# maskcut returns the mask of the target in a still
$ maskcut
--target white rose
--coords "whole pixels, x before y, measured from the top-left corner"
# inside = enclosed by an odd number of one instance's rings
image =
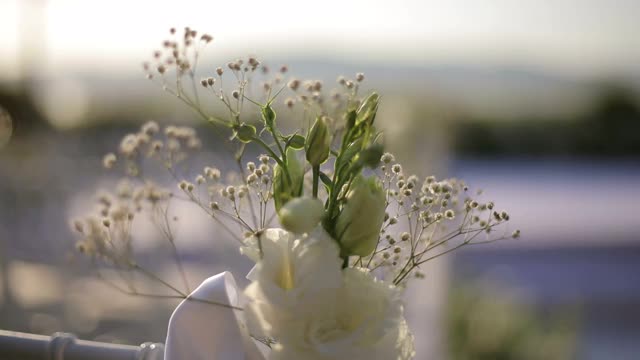
[[[331,297],[341,285],[341,261],[337,244],[322,228],[318,228],[310,234],[297,238],[293,234],[280,229],[266,229],[259,239],[255,237],[249,240],[249,245],[241,251],[258,262],[247,277],[252,282],[244,292],[250,300],[246,313],[249,325],[254,335],[274,337],[279,337],[278,327],[273,324],[282,324],[290,322],[297,311],[296,308],[331,302]],[[260,248],[263,252],[260,260]]]
[[[414,356],[413,338],[404,319],[401,291],[397,288],[379,280],[366,270],[350,268],[342,270],[337,244],[320,227],[308,236],[296,239],[292,234],[280,229],[268,229],[260,238],[263,255],[248,277],[252,282],[245,291],[249,301],[244,311],[253,336],[274,338],[277,342],[268,356],[268,360],[306,360],[363,359],[407,360]]]

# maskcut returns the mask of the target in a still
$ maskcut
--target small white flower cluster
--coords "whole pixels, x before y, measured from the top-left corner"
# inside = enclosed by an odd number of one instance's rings
[[[365,78],[363,73],[357,73],[354,79],[348,79],[343,76],[339,76],[336,81],[339,87],[330,89],[327,94],[323,82],[319,80],[304,80],[292,78],[288,81],[287,86],[295,95],[285,98],[284,103],[288,109],[293,109],[299,105],[303,109],[302,114],[302,119],[303,123],[313,120],[305,118],[309,113],[314,113],[310,110],[316,110],[326,118],[327,124],[334,132],[341,130],[340,122],[335,120],[341,118],[346,109],[350,107],[357,108],[361,103],[363,99],[358,94],[360,87]],[[332,101],[325,101],[328,99]]]
[[[198,38],[198,32],[187,26],[179,37],[175,28],[170,29],[170,38],[162,42],[162,50],[154,51],[152,60],[142,64],[148,79],[159,83],[163,90],[169,93],[190,107],[210,123],[222,127],[246,130],[235,135],[243,141],[251,141],[251,126],[243,122],[245,104],[250,103],[261,107],[260,98],[270,107],[276,98],[285,90],[292,92],[291,96],[285,97],[283,104],[290,109],[301,108],[296,115],[300,120],[301,130],[313,122],[318,114],[324,117],[331,132],[335,134],[346,129],[341,120],[345,112],[359,107],[364,100],[358,93],[366,75],[360,72],[355,74],[351,80],[341,75],[337,80],[338,87],[331,89],[327,95],[326,87],[321,80],[313,79],[284,78],[289,70],[285,64],[272,73],[268,66],[253,56],[228,62],[225,66],[217,67],[214,73],[196,80],[196,70],[202,49],[214,39],[205,33]],[[210,115],[200,99],[205,95],[211,95],[228,110],[229,120]],[[255,80],[258,70],[264,78],[262,82]],[[259,91],[253,91],[255,84],[261,85]],[[250,98],[249,94],[258,94],[256,98]],[[175,76],[170,76],[170,72],[175,72]],[[228,80],[228,72],[231,76],[231,81]],[[203,95],[198,89],[205,90]]]
[[[118,152],[105,155],[103,159],[103,165],[106,169],[115,170],[117,165],[122,164],[127,177],[144,184],[132,189],[129,181],[123,180],[115,190],[116,196],[101,196],[101,204],[109,204],[109,208],[99,208],[100,217],[94,223],[118,224],[118,219],[109,219],[109,211],[117,200],[118,206],[125,206],[132,210],[131,214],[149,210],[149,216],[172,243],[173,239],[167,208],[171,198],[187,200],[193,203],[203,210],[233,238],[242,243],[243,238],[237,235],[250,236],[269,225],[273,219],[274,213],[269,203],[273,200],[272,182],[273,174],[273,163],[268,155],[260,155],[256,162],[247,162],[240,173],[231,173],[224,177],[220,169],[212,166],[207,166],[190,180],[181,180],[177,165],[185,161],[194,151],[200,149],[201,143],[194,129],[189,127],[169,126],[162,129],[154,121],[143,124],[138,132],[125,135],[121,141]],[[168,171],[177,182],[178,194],[155,185],[152,180],[144,177],[141,169],[147,166],[146,161],[158,163]],[[104,249],[83,238],[78,244],[78,250],[91,255],[101,255],[92,249]],[[101,231],[100,242],[104,243],[108,232]],[[92,232],[91,240],[98,237],[99,232]],[[154,206],[143,207],[143,201]],[[83,221],[92,221],[91,215]]]
[[[123,269],[128,269],[133,263],[131,227],[136,215],[142,213],[145,209],[152,210],[158,208],[168,201],[171,195],[168,191],[149,182],[138,186],[134,186],[126,180],[122,180],[116,188],[115,193],[100,191],[96,198],[96,211],[83,218],[72,220],[72,227],[81,237],[76,243],[76,249],[81,253]]]
[[[270,76],[270,68],[253,56],[228,62],[224,67],[220,66],[215,69],[215,73],[196,81],[195,76],[200,56],[204,47],[213,41],[213,37],[207,34],[198,36],[198,32],[190,27],[185,27],[182,36],[178,36],[175,28],[170,28],[170,38],[163,41],[161,50],[154,50],[152,60],[143,63],[143,68],[148,79],[154,81],[158,81],[163,90],[173,95],[203,115],[200,98],[196,84],[203,88],[223,104],[231,114],[231,118],[239,121],[246,100],[253,101],[247,98],[248,88],[251,84],[258,83],[252,79],[258,69],[266,78],[260,83],[262,92],[266,99],[271,99],[273,95],[281,90],[276,89],[284,82],[284,76],[288,69],[286,65],[281,66],[274,75]],[[233,87],[229,89],[223,88],[223,79],[226,71],[232,75],[232,82],[226,81],[225,85]],[[219,125],[226,122],[214,117],[207,116],[211,122]],[[171,72],[175,72],[175,76],[170,76]]]
[[[193,151],[201,148],[201,140],[198,138],[194,129],[189,127],[185,127],[169,126],[164,129],[164,136],[163,138],[158,125],[155,121],[151,121],[144,124],[137,133],[131,133],[124,136],[119,145],[118,154],[114,153],[108,153],[103,158],[103,166],[107,169],[112,169],[117,165],[119,157],[121,159],[125,168],[127,175],[136,177],[139,176],[141,169],[141,163],[144,158],[154,158],[160,160],[166,167],[170,169],[187,158],[189,153]]]
[[[207,212],[211,217],[217,220],[228,220],[240,226],[241,230],[246,232],[248,236],[267,226],[271,220],[273,213],[269,211],[268,203],[273,199],[272,186],[272,164],[268,156],[261,154],[258,158],[258,165],[254,162],[246,162],[244,179],[236,174],[230,174],[229,181],[221,181],[221,171],[217,168],[208,166],[204,168],[201,174],[196,174],[194,182],[183,180],[178,183],[178,187],[187,197],[191,201]]]
[[[479,198],[471,198],[468,187],[463,181],[455,179],[437,180],[433,175],[422,179],[415,175],[405,176],[401,163],[397,163],[394,154],[386,153],[381,157],[380,178],[386,190],[386,203],[387,211],[376,251],[369,256],[357,259],[356,264],[374,270],[380,269],[386,278],[397,285],[405,284],[411,274],[418,278],[423,278],[424,274],[419,271],[420,264],[469,244],[487,243],[512,237],[516,238],[520,236],[519,230],[514,231],[510,237],[505,233],[492,237],[495,228],[509,221],[509,214],[504,211],[495,211],[493,202],[480,202]],[[480,196],[480,191],[475,195]]]
[[[323,86],[323,82],[319,80],[301,80],[293,77],[287,84],[287,87],[296,94],[295,98],[291,97],[287,98],[284,102],[287,107],[292,108],[297,103],[303,104],[305,107],[309,107],[315,104],[320,105],[323,103],[324,99],[322,92]]]
[[[167,73],[171,68],[175,68],[178,73],[183,74],[191,73],[196,65],[201,50],[203,46],[213,41],[213,37],[207,34],[202,34],[198,39],[198,31],[185,26],[182,38],[178,39],[176,28],[170,28],[170,39],[167,39],[162,42],[162,50],[155,50],[153,53],[153,62],[155,65],[155,70],[158,74],[163,75]],[[147,74],[147,78],[154,79],[154,73],[151,69],[151,62],[144,62],[143,67]]]

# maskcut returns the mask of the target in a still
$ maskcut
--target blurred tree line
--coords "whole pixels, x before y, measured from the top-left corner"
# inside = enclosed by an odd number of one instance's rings
[[[513,156],[618,156],[636,157],[640,155],[640,106],[637,101],[638,97],[631,89],[621,85],[609,84],[601,87],[600,95],[593,102],[589,110],[572,118],[544,118],[540,117],[514,118],[507,121],[480,117],[473,115],[447,115],[457,120],[446,125],[447,138],[451,143],[455,154],[459,156],[498,156],[506,154]],[[53,129],[34,103],[26,85],[15,88],[0,88],[0,106],[6,109],[13,119],[13,137],[15,141],[39,130],[49,131]],[[120,127],[124,119],[141,121],[148,120],[142,113],[129,113],[125,110],[109,114],[101,114],[109,120],[102,122],[110,127]],[[149,116],[154,112],[149,109]]]
[[[588,112],[571,119],[512,119],[517,121],[498,121],[468,117],[456,122],[454,130],[454,150],[460,156],[498,156],[504,154],[516,156],[574,156],[578,155],[591,156],[613,156],[634,157],[640,155],[640,108],[637,102],[637,96],[628,88],[617,85],[607,85],[602,88],[599,97]]]
[[[29,91],[26,86],[10,87],[4,87],[0,86],[0,106],[9,113],[13,121],[13,138],[21,137],[38,130],[51,128],[43,115],[37,108]]]

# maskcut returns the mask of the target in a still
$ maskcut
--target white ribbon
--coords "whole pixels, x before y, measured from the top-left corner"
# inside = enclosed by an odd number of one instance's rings
[[[249,334],[244,318],[243,311],[238,309],[240,292],[231,273],[225,272],[207,279],[177,307],[170,318],[165,348],[165,360],[264,360],[265,358]],[[211,303],[223,304],[228,306],[215,305]]]

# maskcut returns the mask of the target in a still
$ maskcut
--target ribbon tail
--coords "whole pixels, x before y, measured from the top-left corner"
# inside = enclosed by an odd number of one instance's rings
[[[249,334],[244,317],[243,311],[238,308],[240,292],[231,273],[225,272],[206,279],[187,299],[180,303],[173,313],[170,319],[165,347],[165,360],[265,360],[263,354]]]

